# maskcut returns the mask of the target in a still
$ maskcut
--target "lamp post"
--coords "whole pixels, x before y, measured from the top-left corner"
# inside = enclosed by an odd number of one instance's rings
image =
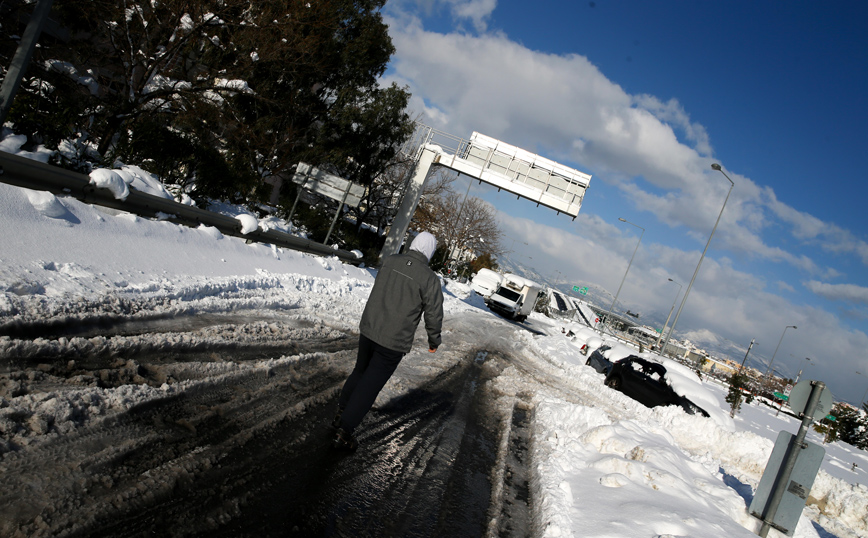
[[[560,271],[558,270],[556,270],[557,277],[555,281],[555,284],[554,289],[558,289],[558,285],[559,286],[562,279],[562,276]]]
[[[752,339],[739,369],[735,375],[731,376],[730,381],[730,395],[734,389],[735,391],[735,398],[731,405],[730,417],[734,418],[736,412],[740,405],[742,396],[743,380],[741,376],[745,363],[751,349],[755,343],[755,338]]]
[[[868,395],[868,389],[867,387],[865,393],[863,393],[863,396],[860,402],[863,406],[864,408],[864,404],[866,395]],[[863,375],[864,378],[865,376],[866,375],[858,371],[855,372],[858,374]]]
[[[755,337],[751,342],[748,348],[745,356],[742,362],[738,373],[740,374],[742,371],[747,358],[751,349],[755,343]]]
[[[713,163],[710,168],[721,172],[724,176],[731,184],[730,188],[708,240],[704,250],[700,258],[692,278],[683,297],[668,335],[662,349],[666,348],[678,322],[681,313],[700,268],[720,220],[729,197],[734,187],[734,183],[723,171],[719,164]]]
[[[768,385],[770,378],[770,373],[772,373],[772,368],[775,358],[777,352],[788,328],[792,328],[797,329],[797,326],[786,326],[784,330],[770,362],[767,370],[766,377],[766,382]]]
[[[626,271],[625,272],[616,294],[610,307],[608,311],[607,320],[607,325],[610,320],[608,319],[611,317],[612,311],[615,305],[621,290],[624,282],[629,271],[636,253],[640,244],[645,231],[643,227],[637,225],[622,218],[619,218],[618,220],[626,223],[641,229],[642,232],[632,255]]]
[[[669,282],[673,282],[679,285],[679,291],[677,292],[662,330],[655,345],[655,347],[662,356],[664,351],[660,349],[660,342],[662,338],[668,324],[678,298],[683,287],[681,284],[671,278],[667,278]]]
[[[798,372],[797,377],[795,383],[796,384],[799,382],[801,375],[803,372],[807,367],[810,360],[811,359],[807,357],[805,358],[806,362],[803,369],[800,369],[799,374]]]
[[[516,240],[517,239],[513,239],[512,242],[510,250],[506,252],[506,259],[508,263],[511,262],[510,258],[510,254],[514,252],[514,250],[513,250]],[[526,242],[522,242],[520,243],[526,246],[529,244]]]

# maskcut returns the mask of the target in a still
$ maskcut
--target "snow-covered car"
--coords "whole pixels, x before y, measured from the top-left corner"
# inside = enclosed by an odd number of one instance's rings
[[[675,392],[668,378],[666,368],[660,364],[632,355],[614,363],[605,380],[606,385],[621,392],[648,407],[675,405],[680,407],[689,414],[698,414],[709,418],[708,413],[689,399]]]
[[[608,375],[608,374],[614,364],[603,354],[611,348],[607,345],[602,345],[591,353],[585,364],[592,367],[599,373]]]
[[[492,270],[484,268],[481,268],[473,277],[471,280],[470,286],[473,291],[486,298],[487,298],[498,289],[503,279],[502,275]]]

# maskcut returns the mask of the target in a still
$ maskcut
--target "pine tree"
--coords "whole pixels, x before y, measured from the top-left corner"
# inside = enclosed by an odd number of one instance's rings
[[[745,390],[748,386],[748,376],[742,373],[735,373],[730,377],[729,384],[729,390],[725,400],[731,407],[730,417],[734,417],[739,412],[742,401],[749,404],[753,400],[753,396],[750,392]]]
[[[860,449],[864,449],[868,448],[868,419],[863,413],[837,404],[832,414],[837,417],[837,421],[838,426],[837,431],[840,440]]]
[[[86,124],[89,139],[107,164],[116,158],[156,168],[182,182],[195,181],[198,194],[242,200],[256,198],[265,176],[283,174],[299,161],[330,168],[343,177],[368,185],[385,169],[398,147],[409,135],[413,124],[405,111],[410,94],[396,85],[381,87],[379,81],[394,50],[380,11],[386,0],[174,0],[117,2],[113,0],[55,0],[52,18],[62,22],[70,39],[45,41],[34,57],[21,98],[8,117],[16,127],[26,127],[28,136],[56,142],[66,133],[82,132]],[[48,107],[65,111],[56,115],[38,113]],[[1,32],[17,31],[4,20]],[[39,83],[51,77],[51,84]]]

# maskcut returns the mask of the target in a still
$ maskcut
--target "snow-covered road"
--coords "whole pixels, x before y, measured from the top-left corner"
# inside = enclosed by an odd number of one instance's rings
[[[290,310],[252,310],[219,315],[206,316],[173,315],[139,305],[132,320],[87,309],[87,323],[71,323],[77,314],[66,312],[64,323],[16,323],[15,332],[32,334],[39,329],[53,333],[30,339],[5,338],[3,352],[14,364],[7,375],[6,395],[18,403],[18,413],[4,413],[4,432],[13,430],[0,463],[0,531],[4,535],[56,535],[129,536],[145,534],[328,535],[335,529],[356,536],[524,536],[531,532],[529,497],[530,393],[503,395],[494,382],[505,369],[516,369],[533,384],[567,394],[562,381],[508,354],[518,328],[490,315],[469,311],[448,315],[444,327],[449,342],[435,355],[410,353],[388,386],[359,436],[363,450],[346,457],[328,450],[329,422],[335,407],[335,396],[354,359],[356,336],[322,324],[300,306]],[[236,305],[244,291],[223,295],[227,305]],[[306,351],[281,356],[280,348]],[[154,327],[174,330],[153,333]]]

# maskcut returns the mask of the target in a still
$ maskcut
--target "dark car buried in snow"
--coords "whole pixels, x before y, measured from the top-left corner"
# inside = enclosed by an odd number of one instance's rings
[[[709,418],[708,413],[687,398],[675,392],[666,377],[666,368],[660,364],[632,355],[614,363],[605,380],[606,385],[621,392],[648,407],[675,405],[680,407],[689,414],[698,414]]]
[[[602,345],[591,354],[586,361],[586,365],[590,366],[600,373],[608,375],[608,374],[614,364],[606,358],[603,353],[611,348],[607,345]]]

